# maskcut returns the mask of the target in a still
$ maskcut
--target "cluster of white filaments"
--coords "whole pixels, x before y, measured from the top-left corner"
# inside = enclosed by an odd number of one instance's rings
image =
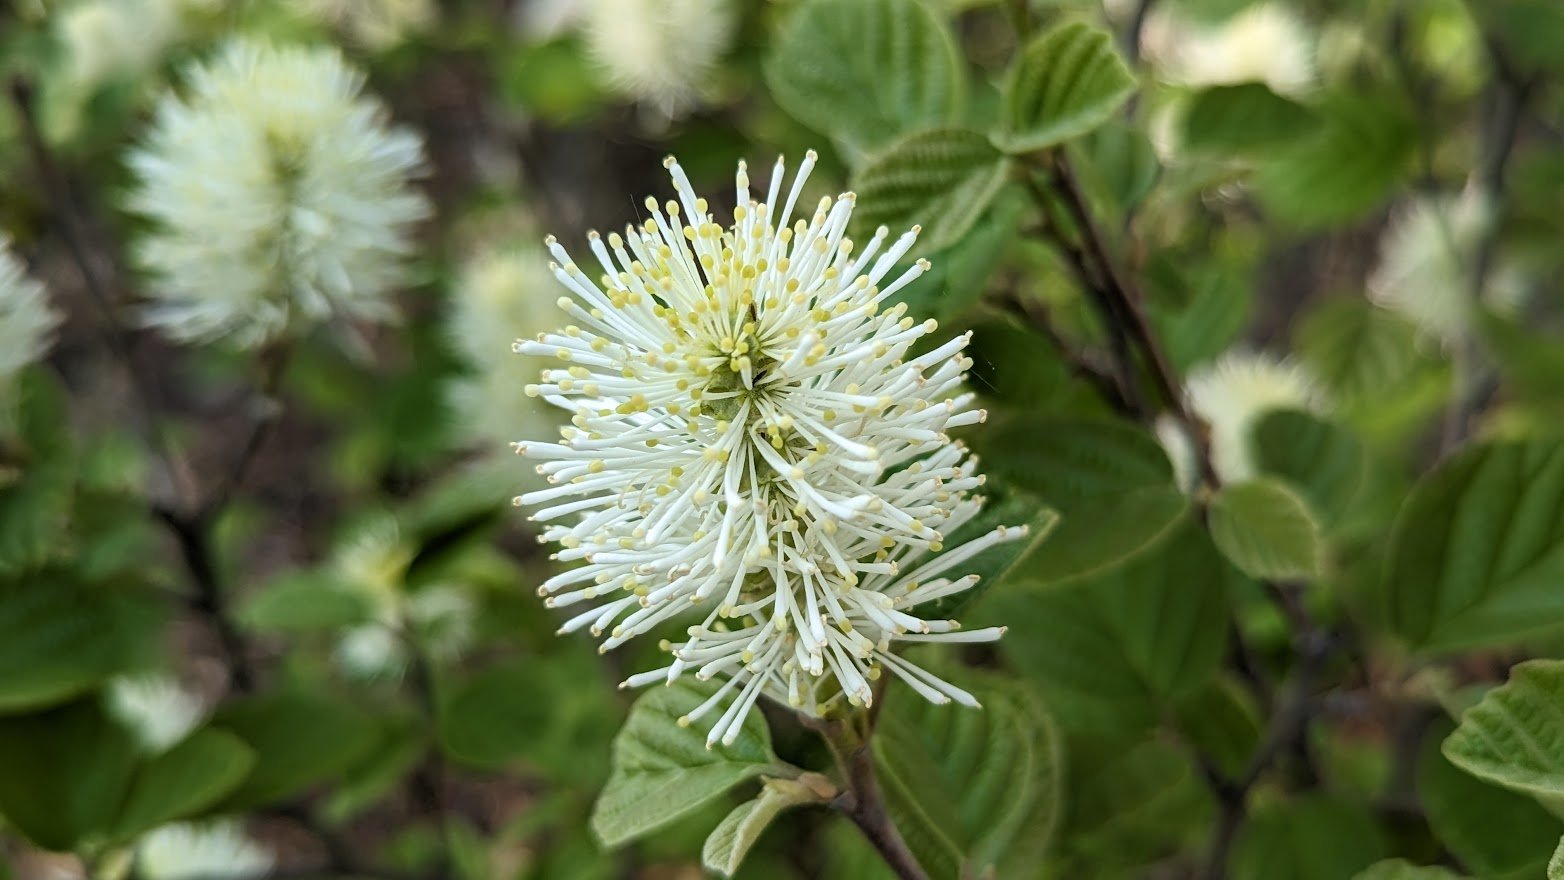
[[[909,359],[910,346],[935,330],[935,321],[919,323],[885,301],[929,268],[923,260],[880,286],[913,246],[917,227],[893,241],[884,227],[859,251],[845,234],[855,197],[823,198],[811,214],[793,214],[816,156],[809,154],[785,195],[780,158],[763,201],[754,200],[743,163],[739,164],[733,226],[720,227],[673,158],[666,161],[680,200],[646,203],[649,218],[623,235],[588,236],[602,273],[596,282],[550,238],[556,276],[576,295],[558,300],[576,323],[515,346],[517,353],[553,357],[561,363],[526,390],[574,413],[560,443],[518,442],[516,452],[537,460],[551,487],[520,496],[516,503],[540,506],[532,519],[548,523],[541,537],[562,546],[555,558],[577,564],[540,587],[550,607],[589,606],[565,622],[564,633],[588,627],[608,650],[667,622],[698,613],[684,641],[663,645],[673,656],[668,666],[629,677],[626,687],[671,680],[688,670],[700,678],[724,677],[723,687],[682,722],[718,712],[707,742],[730,741],[762,693],[815,715],[837,700],[867,706],[885,669],[930,700],[976,705],[970,694],[891,653],[893,642],[994,640],[1002,628],[962,632],[955,620],[925,620],[911,613],[919,605],[970,589],[978,578],[946,574],[988,547],[1023,536],[1026,528],[1002,527],[948,550],[944,542],[981,508],[975,462],[946,432],[984,419],[960,387],[968,366],[965,335]]]

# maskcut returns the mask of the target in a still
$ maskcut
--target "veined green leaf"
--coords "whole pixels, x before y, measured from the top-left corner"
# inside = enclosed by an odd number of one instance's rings
[[[871,157],[852,181],[858,200],[852,222],[865,239],[880,225],[889,228],[893,236],[917,224],[923,227],[920,244],[932,249],[941,249],[960,240],[986,210],[1006,180],[1010,161],[977,132],[956,128],[938,128],[905,136]]]
[[[1541,797],[1564,797],[1564,660],[1535,660],[1512,667],[1509,682],[1488,692],[1479,703],[1464,713],[1457,728],[1443,743],[1443,754],[1455,765],[1480,778],[1516,791]]]
[[[1262,478],[1223,487],[1209,505],[1209,519],[1212,536],[1216,544],[1232,563],[1251,577],[1282,580],[1317,577],[1321,571],[1323,550],[1319,529],[1302,499],[1293,491],[1275,480]]]
[[[777,815],[792,807],[819,802],[819,796],[805,785],[792,779],[768,780],[757,797],[735,808],[709,835],[703,847],[702,862],[709,869],[727,877],[733,876],[749,850]]]
[[[1009,153],[1026,153],[1052,146],[1088,132],[1107,121],[1135,91],[1135,80],[1114,47],[1111,34],[1074,21],[1044,33],[1023,49],[1013,67],[1003,95],[1003,125],[995,140],[1000,147]]]
[[[1245,155],[1256,154],[1289,144],[1311,133],[1316,120],[1314,115],[1308,108],[1274,93],[1264,83],[1252,82],[1207,88],[1194,96],[1185,110],[1182,120],[1182,144],[1191,151]]]

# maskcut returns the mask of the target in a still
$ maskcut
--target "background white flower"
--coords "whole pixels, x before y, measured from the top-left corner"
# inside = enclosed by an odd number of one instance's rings
[[[1422,197],[1399,209],[1381,241],[1380,260],[1369,280],[1370,297],[1378,304],[1404,316],[1427,334],[1447,344],[1455,344],[1473,333],[1477,305],[1472,288],[1480,243],[1493,220],[1491,209],[1478,190],[1470,189],[1458,196]],[[1482,294],[1483,303],[1501,313],[1513,311],[1526,296],[1524,275],[1513,264],[1498,262],[1490,268]]]
[[[111,77],[141,74],[156,65],[169,47],[181,35],[184,13],[182,0],[83,0],[61,8],[54,18],[56,29],[70,63],[70,78],[77,87],[90,88]]]
[[[174,824],[158,828],[141,839],[136,848],[135,863],[138,877],[148,880],[251,880],[265,875],[274,865],[274,857],[248,837],[238,823],[233,821],[219,821],[202,824]]]
[[[451,340],[474,373],[452,388],[451,401],[472,439],[485,450],[509,454],[511,444],[521,437],[548,435],[564,421],[560,410],[524,393],[525,383],[516,381],[515,363],[505,357],[518,339],[530,339],[556,325],[557,287],[545,254],[531,247],[499,247],[485,251],[466,261],[452,294],[449,327]],[[545,358],[531,358],[527,370],[534,374],[551,363]]]
[[[128,727],[140,745],[150,753],[159,753],[180,741],[198,726],[205,716],[206,710],[199,698],[184,689],[174,680],[166,675],[151,674],[141,676],[115,678],[107,690],[109,711]]]
[[[230,334],[239,345],[253,346],[333,317],[385,320],[394,316],[386,295],[405,279],[410,226],[428,213],[427,201],[408,182],[422,167],[420,140],[410,131],[389,126],[381,103],[361,95],[364,80],[334,49],[276,48],[240,40],[189,72],[184,96],[170,95],[160,103],[148,142],[128,160],[139,181],[130,206],[154,221],[158,230],[142,241],[137,255],[155,281],[151,292],[160,300],[149,319],[180,340],[206,340]]]
[[[12,251],[8,238],[0,234],[0,385],[23,367],[41,358],[52,343],[54,333],[63,317],[51,307],[44,285],[29,276],[25,267]]]
[[[1225,482],[1241,481],[1255,476],[1250,434],[1266,413],[1286,409],[1319,412],[1326,403],[1319,384],[1298,364],[1265,354],[1237,350],[1228,352],[1214,362],[1197,367],[1189,373],[1186,382],[1189,408],[1209,426],[1212,463],[1218,477]],[[1181,487],[1193,488],[1199,476],[1194,449],[1181,427],[1171,417],[1165,416],[1156,423],[1157,434],[1173,465],[1176,480]]]
[[[1212,24],[1190,21],[1168,6],[1155,7],[1145,27],[1143,42],[1145,56],[1163,77],[1182,85],[1201,86],[1262,82],[1281,95],[1297,95],[1309,91],[1316,82],[1315,36],[1308,25],[1289,7],[1276,1],[1253,4],[1220,23]]]
[[[709,87],[708,79],[718,59],[728,49],[736,23],[736,11],[730,0],[591,0],[586,13],[585,32],[590,56],[606,72],[610,86],[623,95],[648,104],[670,116],[690,108]]]
[[[433,0],[294,0],[310,16],[342,30],[349,40],[374,50],[383,50],[401,43],[410,36],[429,30],[438,19],[438,8]]]
[[[954,620],[923,620],[909,613],[919,604],[970,588],[978,579],[944,575],[986,547],[1025,535],[1025,528],[1000,528],[943,553],[945,539],[979,510],[975,462],[945,432],[985,418],[959,388],[971,361],[961,355],[970,333],[908,358],[910,346],[937,328],[905,316],[906,305],[884,308],[887,298],[929,268],[925,260],[880,286],[914,245],[917,227],[892,242],[883,226],[860,251],[844,234],[856,199],[849,193],[794,214],[816,155],[810,153],[786,193],[779,158],[763,200],[752,196],[744,163],[737,171],[733,227],[719,226],[674,159],[666,161],[680,199],[645,203],[648,219],[622,236],[589,234],[590,248],[603,273],[594,281],[550,238],[557,278],[576,295],[558,301],[575,323],[517,346],[518,353],[558,359],[528,391],[575,413],[561,443],[523,442],[517,451],[537,461],[552,487],[522,495],[564,561],[582,563],[546,581],[540,591],[552,608],[588,603],[563,629],[606,634],[603,651],[693,611],[704,617],[671,650],[672,664],[628,678],[627,686],[673,679],[689,668],[701,679],[721,675],[728,681],[689,721],[726,702],[707,739],[730,741],[762,692],[811,713],[836,700],[868,705],[874,680],[887,668],[932,701],[974,703],[969,694],[892,654],[893,641],[983,641],[999,638],[998,627],[964,634]]]

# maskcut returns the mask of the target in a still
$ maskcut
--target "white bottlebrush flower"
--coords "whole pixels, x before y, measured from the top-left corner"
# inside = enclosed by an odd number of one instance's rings
[[[999,528],[956,548],[943,543],[981,507],[975,461],[945,432],[984,419],[959,386],[971,361],[962,355],[970,333],[908,358],[909,347],[937,328],[905,316],[905,304],[883,309],[886,299],[929,268],[925,260],[880,286],[915,243],[916,227],[892,242],[883,227],[858,251],[845,235],[855,196],[828,197],[798,215],[794,210],[816,155],[810,153],[786,192],[779,158],[763,201],[752,195],[744,164],[739,164],[733,226],[721,228],[674,159],[667,160],[679,200],[646,200],[647,220],[619,235],[588,235],[601,274],[596,282],[551,238],[557,277],[575,295],[558,301],[575,323],[517,346],[518,353],[558,359],[527,392],[575,413],[560,442],[517,443],[553,486],[518,497],[547,525],[542,539],[562,546],[555,558],[576,564],[539,588],[552,608],[590,604],[561,628],[605,635],[604,651],[667,622],[699,614],[667,667],[629,677],[627,687],[672,680],[687,670],[728,681],[688,722],[726,703],[707,739],[730,741],[762,692],[813,714],[839,699],[867,705],[873,680],[886,668],[932,701],[974,703],[969,694],[892,654],[895,642],[994,640],[1000,628],[961,633],[955,620],[922,620],[908,612],[922,603],[969,589],[978,578],[945,576],[987,547],[1025,535],[1025,527]]]
[[[1251,5],[1217,25],[1185,21],[1174,12],[1158,8],[1148,21],[1142,38],[1146,57],[1163,76],[1173,82],[1193,86],[1209,86],[1261,81],[1278,94],[1297,95],[1309,91],[1316,82],[1315,38],[1309,26],[1284,3],[1267,2]]]
[[[707,89],[709,77],[716,63],[729,46],[736,23],[736,12],[730,0],[589,0],[585,26],[587,45],[591,57],[606,73],[610,86],[622,95],[653,106],[666,115],[674,115],[693,106]]]
[[[1192,412],[1209,425],[1209,442],[1213,468],[1223,482],[1237,482],[1256,476],[1251,449],[1251,433],[1264,415],[1272,411],[1289,409],[1316,412],[1324,407],[1324,399],[1317,382],[1298,364],[1259,353],[1233,350],[1212,363],[1199,366],[1186,377],[1187,401]],[[1171,417],[1164,416],[1156,424],[1157,434],[1172,463],[1179,486],[1193,488],[1199,475],[1193,447],[1183,430]]]
[[[159,62],[170,45],[180,37],[183,13],[180,0],[84,0],[63,7],[54,18],[57,32],[69,65],[71,82],[80,88],[91,88],[114,76],[134,76],[150,69]]]
[[[29,276],[24,265],[13,253],[8,239],[0,234],[0,385],[25,366],[41,358],[52,343],[55,331],[62,316],[51,307],[44,285]]]
[[[373,50],[383,50],[402,43],[410,36],[428,30],[437,22],[438,10],[433,0],[294,0],[306,14],[342,31],[349,40]]]
[[[1427,197],[1412,201],[1398,212],[1381,241],[1380,261],[1369,279],[1370,296],[1377,304],[1403,315],[1423,332],[1447,344],[1455,344],[1472,334],[1477,306],[1471,290],[1481,240],[1494,219],[1488,203],[1477,190],[1469,190],[1459,196]],[[1490,267],[1482,297],[1484,304],[1502,313],[1514,310],[1525,296],[1524,278],[1512,265],[1500,263]]]
[[[181,340],[207,340],[227,335],[243,346],[254,346],[333,317],[385,320],[394,316],[387,294],[405,278],[410,226],[428,213],[427,201],[408,182],[422,167],[420,141],[411,131],[388,126],[383,105],[361,94],[364,80],[334,49],[276,48],[240,40],[191,71],[184,95],[168,95],[159,105],[148,141],[128,160],[139,181],[129,204],[156,224],[157,230],[139,244],[139,261],[154,276],[153,294],[160,300],[149,320]]]
[[[108,708],[113,715],[126,725],[141,747],[152,753],[159,753],[183,739],[202,722],[206,711],[200,699],[184,689],[170,677],[162,675],[114,678],[108,689]]]
[[[162,826],[143,837],[137,845],[135,856],[136,876],[149,880],[248,880],[265,876],[275,864],[273,855],[250,839],[236,821],[228,820],[201,824],[174,824]]]
[[[449,325],[451,339],[473,373],[454,385],[450,400],[473,440],[482,448],[503,451],[518,437],[550,434],[564,419],[558,409],[524,393],[524,383],[516,382],[514,364],[503,358],[517,338],[529,338],[554,327],[557,289],[546,254],[532,248],[509,247],[486,251],[469,260],[461,271],[452,297]],[[534,373],[548,364],[547,359],[535,358],[528,368]]]

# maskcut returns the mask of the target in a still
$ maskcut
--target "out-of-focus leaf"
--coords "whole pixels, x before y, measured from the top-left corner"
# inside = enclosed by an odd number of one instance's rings
[[[1360,299],[1337,298],[1326,302],[1303,318],[1296,331],[1296,349],[1314,375],[1322,381],[1333,396],[1339,399],[1362,399],[1388,393],[1408,375],[1418,357],[1415,328],[1396,315]]]
[[[1378,862],[1355,875],[1354,880],[1461,880],[1461,876],[1443,867],[1415,865],[1403,859],[1391,859]]]
[[[1370,811],[1361,805],[1323,795],[1310,795],[1256,810],[1246,822],[1234,844],[1230,873],[1234,880],[1332,880],[1347,878],[1387,855],[1387,844]]]
[[[16,579],[0,579],[0,715],[30,710],[65,701],[92,689],[115,673],[133,653],[135,638],[143,629],[128,595],[123,595],[119,584],[88,584],[68,570],[53,567]]]
[[[497,767],[523,754],[544,735],[553,715],[553,704],[537,661],[519,661],[485,670],[456,686],[441,708],[440,737],[447,752],[457,759],[481,766]]]
[[[1304,495],[1312,510],[1328,528],[1345,516],[1363,485],[1367,461],[1361,442],[1342,428],[1308,413],[1290,410],[1279,410],[1265,414],[1250,437],[1260,471],[1286,481]]]
[[[1119,213],[1131,211],[1151,192],[1161,172],[1161,166],[1155,148],[1148,137],[1137,128],[1123,122],[1111,120],[1071,145],[1076,165],[1091,192],[1102,194]]]
[[[1424,650],[1448,650],[1467,646],[1508,644],[1535,632],[1564,625],[1564,593],[1557,588],[1564,579],[1564,443],[1542,442],[1476,446],[1449,459],[1419,481],[1402,508],[1394,530],[1385,579],[1386,621],[1411,647]]]
[[[1211,533],[1216,544],[1233,564],[1252,577],[1283,580],[1317,577],[1321,571],[1323,550],[1319,529],[1302,498],[1280,482],[1264,478],[1225,486],[1211,501],[1208,510]]]
[[[877,226],[886,226],[893,237],[916,224],[924,227],[918,243],[937,250],[959,241],[986,210],[1007,178],[1010,162],[979,133],[959,128],[939,128],[907,135],[872,156],[852,180],[859,201],[852,222],[866,240]]]
[[[985,470],[1031,492],[1065,514],[1092,501],[1153,486],[1172,485],[1173,473],[1168,458],[1154,437],[1144,429],[1124,421],[1101,419],[1081,419],[1034,415],[992,424],[971,440],[985,461]]]
[[[361,592],[347,588],[336,576],[323,571],[295,571],[284,575],[250,596],[240,611],[239,619],[246,627],[263,632],[300,632],[316,630],[330,630],[366,623],[372,619],[373,611],[367,596]]]
[[[1015,579],[1048,586],[1063,585],[1112,572],[1164,544],[1184,519],[1189,509],[1188,497],[1169,485],[1145,487],[1082,503],[1063,516],[1049,538],[1013,575]]]
[[[1190,151],[1240,155],[1253,155],[1288,145],[1312,133],[1316,118],[1308,108],[1274,93],[1264,83],[1252,82],[1233,85],[1220,85],[1203,90],[1192,98],[1182,117],[1181,144]]]
[[[1443,722],[1426,732],[1417,768],[1416,788],[1430,825],[1440,841],[1474,876],[1484,878],[1535,878],[1543,875],[1550,853],[1564,831],[1564,825],[1531,798],[1484,782],[1452,765],[1441,752],[1441,743],[1453,725]]]
[[[596,835],[609,847],[617,846],[695,811],[740,782],[764,774],[789,775],[772,752],[769,730],[759,712],[750,712],[732,745],[719,743],[708,749],[703,731],[696,725],[678,722],[715,693],[718,683],[696,683],[686,676],[665,687],[655,687],[639,698],[613,745],[613,772],[596,805],[591,822]]]
[[[68,851],[90,836],[110,834],[117,820],[118,808],[127,794],[138,759],[133,738],[106,716],[95,696],[34,714],[0,717],[0,812],[9,826],[46,850]]]
[[[1234,680],[1223,678],[1214,680],[1181,701],[1176,708],[1177,730],[1196,748],[1209,757],[1232,778],[1241,778],[1262,738],[1262,722],[1260,711],[1247,691]]]
[[[235,700],[222,706],[211,721],[211,726],[234,734],[254,751],[257,761],[242,783],[222,801],[226,809],[241,810],[284,800],[347,769],[376,746],[380,733],[373,718],[347,701],[320,694],[298,691],[280,691]]]
[[[1230,348],[1247,325],[1252,311],[1253,295],[1241,276],[1221,268],[1184,271],[1166,263],[1153,263],[1147,274],[1153,291],[1148,303],[1151,317],[1174,367],[1181,372],[1203,361],[1213,359]]]
[[[1156,551],[1104,575],[1063,588],[1014,589],[992,593],[980,611],[982,623],[1003,622],[1012,628],[1011,636],[1000,641],[1000,648],[1018,673],[1036,683],[1061,723],[1072,729],[1129,729],[1158,720],[1174,703],[1209,683],[1219,664],[1226,639],[1226,565],[1201,529],[1189,524],[1179,530]]]
[[[236,736],[219,730],[204,728],[198,730],[165,752],[152,758],[138,768],[115,826],[115,835],[122,839],[130,839],[165,823],[191,816],[216,803],[243,780],[255,763],[255,753]]]
[[[1354,220],[1380,206],[1408,174],[1416,142],[1416,128],[1409,110],[1401,97],[1372,92],[1336,94],[1321,105],[1318,131],[1259,168],[1255,180],[1261,200],[1276,218],[1298,227],[1317,228]]]
[[[906,133],[954,121],[964,87],[961,63],[947,26],[917,0],[808,0],[787,21],[765,64],[765,75],[772,94],[785,111],[815,130],[843,139],[858,150],[870,150]]]
[[[1135,91],[1135,80],[1114,47],[1111,34],[1074,21],[1045,32],[1024,48],[1013,67],[1005,87],[1002,131],[995,138],[997,144],[1009,153],[1025,153],[1049,147],[1086,133],[1107,121]]]
[[[1547,876],[1548,880],[1564,880],[1564,837],[1561,838],[1560,842],[1553,855],[1550,859],[1547,866]]]

